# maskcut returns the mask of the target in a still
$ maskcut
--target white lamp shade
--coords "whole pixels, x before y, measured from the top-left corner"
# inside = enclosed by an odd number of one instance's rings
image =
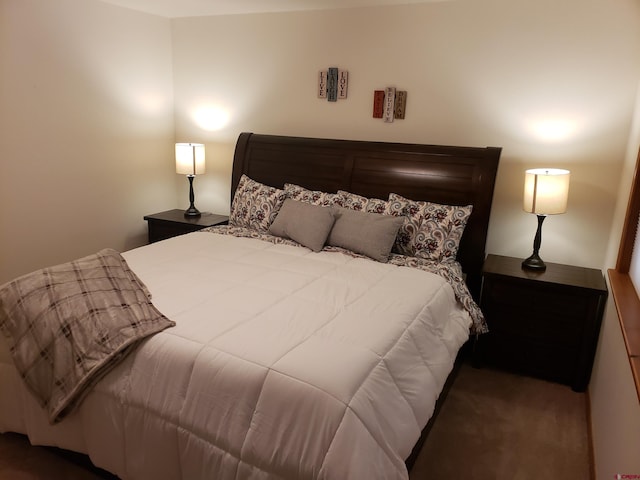
[[[561,169],[552,169],[540,168],[525,171],[524,200],[523,207],[526,212],[542,215],[559,214],[566,212],[569,186],[570,171]]]
[[[176,169],[176,174],[195,175],[205,173],[205,149],[204,144],[192,143],[176,143],[175,147]]]

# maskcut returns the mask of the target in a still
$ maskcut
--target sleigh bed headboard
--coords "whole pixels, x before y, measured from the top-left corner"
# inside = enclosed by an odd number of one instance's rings
[[[390,191],[414,200],[421,200],[450,205],[473,205],[473,209],[460,244],[457,258],[467,276],[467,283],[474,298],[478,299],[493,192],[501,148],[491,147],[464,147],[308,138],[241,133],[238,139],[234,157],[231,194],[232,199],[242,174],[267,185],[282,188],[285,183],[294,183],[310,189],[331,192],[344,190],[368,197],[387,199]]]

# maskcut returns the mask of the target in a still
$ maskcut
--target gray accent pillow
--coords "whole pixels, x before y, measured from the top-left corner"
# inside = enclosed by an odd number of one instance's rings
[[[334,214],[331,208],[311,204],[290,199],[286,199],[269,229],[270,234],[277,236],[291,239],[316,252],[322,249],[334,223]]]
[[[363,212],[333,206],[335,222],[327,240],[327,244],[344,248],[367,256],[383,263],[388,261],[391,249],[395,241],[398,230],[404,221],[403,217]]]

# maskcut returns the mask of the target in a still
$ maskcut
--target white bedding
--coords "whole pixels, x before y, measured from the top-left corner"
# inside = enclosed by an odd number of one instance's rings
[[[455,300],[452,288],[440,277],[417,269],[384,264],[335,252],[314,253],[305,248],[198,231],[124,253],[124,257],[152,293],[154,306],[178,324],[148,339],[121,364],[99,382],[76,412],[55,427],[48,424],[45,413],[21,384],[7,351],[4,338],[0,339],[0,431],[27,433],[34,444],[55,445],[89,454],[93,462],[125,479],[333,479],[408,479],[404,462],[433,411],[435,402],[451,369],[458,350],[469,334],[470,316]]]

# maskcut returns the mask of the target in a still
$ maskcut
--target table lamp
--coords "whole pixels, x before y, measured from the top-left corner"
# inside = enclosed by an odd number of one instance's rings
[[[523,209],[527,212],[536,214],[538,219],[537,231],[534,239],[532,255],[522,262],[522,269],[541,271],[546,270],[546,265],[539,255],[541,240],[542,224],[547,215],[565,213],[567,205],[570,171],[561,169],[541,168],[527,170],[525,174],[524,197]]]
[[[193,180],[195,175],[205,173],[205,149],[204,144],[192,143],[176,143],[175,147],[176,167],[176,173],[186,175],[189,181],[190,189],[189,194],[190,206],[184,213],[184,217],[196,217],[202,215],[194,205],[194,199]]]

